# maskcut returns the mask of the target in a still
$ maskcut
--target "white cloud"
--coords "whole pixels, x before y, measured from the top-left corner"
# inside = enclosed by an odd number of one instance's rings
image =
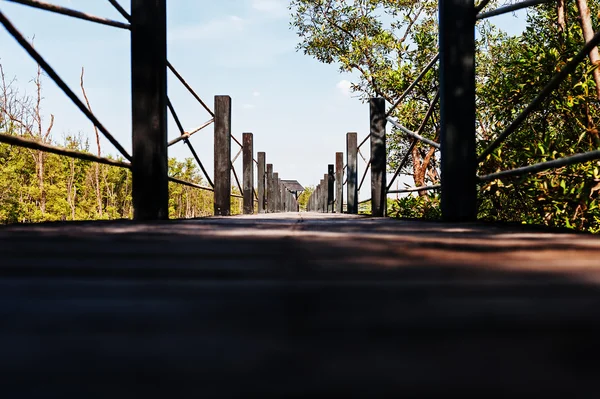
[[[256,107],[252,104],[243,104],[242,108],[245,109],[253,109]]]
[[[247,22],[239,16],[232,15],[223,18],[215,19],[203,24],[191,26],[184,26],[175,28],[172,32],[169,32],[169,40],[196,40],[225,38],[229,38],[240,32],[244,31]]]
[[[258,97],[262,94],[258,91],[255,91],[251,94],[255,97]]]
[[[283,0],[252,0],[252,8],[256,10],[274,17],[280,17],[287,16],[287,2]]]
[[[336,86],[340,93],[344,95],[345,96],[350,97],[352,93],[351,89],[352,85],[351,81],[345,80],[340,80],[342,81],[338,82]]]

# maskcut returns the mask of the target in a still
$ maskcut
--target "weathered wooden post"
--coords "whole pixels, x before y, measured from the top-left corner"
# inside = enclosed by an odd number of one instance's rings
[[[347,171],[347,214],[358,214],[358,168],[357,151],[358,153],[357,133],[351,132],[346,135]]]
[[[273,168],[273,164],[267,164],[267,174],[266,178],[267,184],[267,212],[271,213],[275,212],[274,193],[274,187]]]
[[[279,177],[278,172],[274,172],[273,175],[273,200],[274,212],[280,212],[280,190]]]
[[[319,189],[319,195],[318,212],[322,213],[323,211],[324,213],[324,202],[325,194],[324,192],[325,180],[323,179],[320,180]]]
[[[328,206],[329,200],[329,175],[327,172],[325,175],[324,173],[323,196],[323,203],[322,205],[324,214],[329,212]]]
[[[327,204],[327,212],[335,213],[334,204],[334,185],[335,181],[334,166],[333,164],[329,164],[328,167],[328,176],[327,197],[328,197]]]
[[[335,198],[336,202],[336,213],[342,213],[343,211],[343,152],[336,152],[336,193]]]
[[[159,220],[168,219],[168,176],[167,135],[167,72],[166,60],[167,50],[166,27],[166,0],[157,0],[150,3],[144,0],[131,0],[131,76],[132,98],[132,198],[135,220]]]
[[[477,217],[476,188],[476,172],[475,89],[475,25],[474,0],[439,0],[440,91],[440,118],[441,130],[440,134],[441,158],[441,200],[442,220],[450,222],[464,222],[475,221]]]
[[[287,211],[286,207],[286,203],[285,199],[286,195],[286,190],[284,184],[283,184],[280,179],[280,197],[281,203],[280,201],[281,207],[281,212],[285,212]]]
[[[218,216],[230,216],[231,175],[231,99],[229,96],[215,96],[214,121],[214,214]]]
[[[261,214],[266,212],[266,193],[265,189],[266,183],[266,152],[257,152],[257,172],[258,186],[257,190],[258,202],[258,212]]]
[[[381,217],[385,216],[387,208],[386,177],[386,165],[387,161],[386,146],[386,119],[385,100],[382,98],[372,98],[370,101],[370,135],[371,157],[371,190],[372,216]]]
[[[243,210],[244,214],[254,214],[254,169],[253,140],[253,133],[243,133],[242,137],[243,153]]]

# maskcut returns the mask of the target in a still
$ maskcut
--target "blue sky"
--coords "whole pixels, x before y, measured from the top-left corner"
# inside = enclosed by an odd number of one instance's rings
[[[326,171],[327,163],[334,163],[336,150],[345,152],[345,132],[357,131],[360,141],[368,132],[368,104],[363,104],[348,92],[347,81],[352,80],[352,75],[341,75],[335,65],[323,65],[295,50],[297,36],[289,27],[288,0],[224,0],[218,1],[168,0],[168,58],[212,109],[214,95],[226,94],[232,96],[233,112],[233,134],[240,139],[243,132],[254,132],[254,151],[266,151],[268,160],[283,179],[297,179],[304,185],[315,185]],[[94,112],[100,120],[127,150],[131,149],[129,54],[129,32],[2,1],[0,8],[23,34],[30,39],[35,36],[35,47],[77,94],[81,95],[79,84],[81,68],[85,66],[85,87]],[[54,137],[80,133],[94,145],[92,125],[49,79],[45,79],[43,111],[48,120],[51,113],[55,115]],[[0,30],[0,60],[8,77],[15,76],[21,91],[33,94],[34,88],[30,81],[35,76],[36,65],[7,32]],[[211,118],[173,76],[169,75],[169,95],[185,127],[188,131]],[[52,3],[117,20],[124,20],[106,0],[52,0]],[[211,175],[213,162],[213,130],[208,127],[190,139]],[[494,20],[509,31],[520,31],[524,21],[509,15]],[[186,146],[181,143],[170,148],[169,155],[181,159],[192,156]],[[104,154],[116,154],[116,150],[104,139],[101,146]],[[360,195],[361,199],[369,198],[370,185],[367,179]],[[175,138],[179,134],[172,120],[169,125],[169,139]],[[121,0],[123,7],[129,9],[129,0]],[[232,159],[238,151],[232,142]],[[235,168],[242,173],[239,159]]]

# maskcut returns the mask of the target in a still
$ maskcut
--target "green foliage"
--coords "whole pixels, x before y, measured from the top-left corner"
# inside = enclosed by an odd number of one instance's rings
[[[300,211],[306,211],[307,207],[308,201],[313,192],[314,192],[315,188],[314,186],[307,186],[309,187],[305,187],[305,189],[298,197],[298,202],[300,209]]]
[[[478,57],[478,106],[481,125],[479,141],[480,150],[486,147],[532,100],[553,75],[563,67],[580,49],[584,41],[581,28],[578,22],[578,11],[573,1],[567,4],[567,29],[563,34],[556,23],[556,11],[552,5],[539,7],[529,13],[527,29],[520,37],[508,38],[490,29],[486,49]],[[600,105],[597,98],[590,63],[586,59],[507,140],[482,163],[479,173],[486,174],[599,149],[598,126],[600,122]],[[572,228],[594,232],[600,231],[600,212],[598,208],[598,193],[600,181],[598,162],[589,162],[527,176],[493,181],[482,186],[480,194],[480,218],[487,220],[505,220]],[[589,3],[593,16],[597,15],[598,3]],[[594,17],[593,23],[597,28],[598,20]]]
[[[421,218],[437,220],[441,218],[440,199],[439,193],[434,195],[426,196],[412,196],[412,195],[400,198],[396,200],[388,200],[388,216],[396,218]]]

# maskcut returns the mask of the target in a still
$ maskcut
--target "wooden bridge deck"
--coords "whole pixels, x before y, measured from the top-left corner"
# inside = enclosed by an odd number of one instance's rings
[[[349,216],[299,213],[150,223],[116,222],[46,224],[0,227],[0,377],[4,398],[123,397],[446,397],[454,392],[463,397],[528,397],[542,392],[548,397],[596,397],[600,370],[600,237],[583,234],[549,232],[533,228],[481,225],[453,225]]]

